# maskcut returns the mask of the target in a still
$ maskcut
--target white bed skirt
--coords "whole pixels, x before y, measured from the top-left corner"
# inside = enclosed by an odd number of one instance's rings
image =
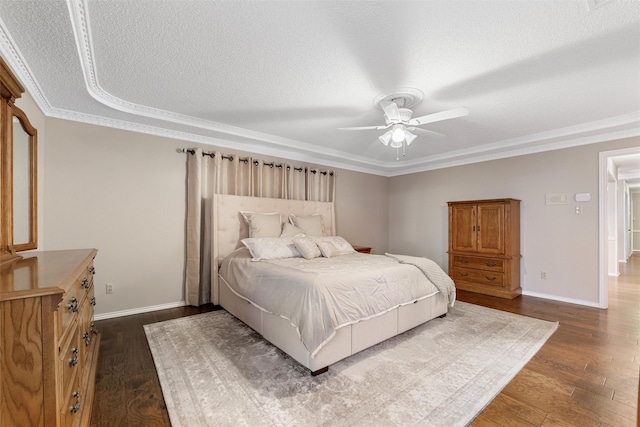
[[[311,371],[316,372],[340,360],[437,317],[447,313],[448,309],[444,295],[438,293],[412,304],[402,306],[376,317],[337,329],[335,336],[312,357],[303,344],[295,328],[288,320],[264,311],[234,293],[223,280],[219,280],[219,303],[224,309],[259,333],[266,339]]]

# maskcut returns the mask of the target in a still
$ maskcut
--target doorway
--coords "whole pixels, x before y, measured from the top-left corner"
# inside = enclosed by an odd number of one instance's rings
[[[631,236],[630,230],[633,226],[632,219],[627,215],[628,220],[624,220],[624,212],[619,212],[625,209],[624,204],[617,210],[610,207],[621,205],[617,202],[619,191],[611,191],[611,169],[617,169],[616,164],[625,166],[624,173],[614,173],[616,181],[626,181],[632,192],[640,183],[640,146],[630,148],[601,152],[599,156],[599,308],[608,308],[608,297],[609,259],[611,251],[615,251],[617,258],[613,261],[618,262],[621,258],[631,254],[624,250],[617,251],[618,247],[624,248],[624,242],[629,240],[623,236]],[[615,224],[616,230],[612,236],[610,224]],[[640,212],[636,212],[634,216],[639,217]],[[612,245],[610,237],[616,240]],[[618,244],[621,238],[623,243]]]

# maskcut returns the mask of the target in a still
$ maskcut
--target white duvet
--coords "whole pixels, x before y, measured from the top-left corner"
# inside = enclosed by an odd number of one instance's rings
[[[238,296],[248,300],[261,309],[289,320],[297,329],[303,343],[311,354],[315,355],[335,334],[340,327],[380,315],[399,306],[412,303],[437,293],[438,289],[417,266],[400,262],[396,259],[388,256],[356,253],[329,258],[322,257],[309,260],[302,258],[292,258],[277,260],[252,261],[248,250],[242,247],[224,259],[220,269],[220,276]],[[454,287],[452,283],[438,284],[451,304],[449,287]]]

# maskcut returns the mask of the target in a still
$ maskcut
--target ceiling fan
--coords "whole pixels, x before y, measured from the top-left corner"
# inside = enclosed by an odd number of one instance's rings
[[[399,149],[402,148],[404,157],[406,148],[418,137],[413,132],[444,136],[440,133],[416,127],[427,124],[469,115],[469,110],[464,107],[460,107],[418,117],[412,118],[413,111],[409,108],[419,103],[423,97],[423,93],[416,88],[403,88],[390,93],[384,93],[376,96],[373,103],[384,111],[385,125],[339,128],[339,130],[357,131],[362,130],[388,130],[378,138],[381,143],[392,148],[396,148],[396,159],[399,160]]]

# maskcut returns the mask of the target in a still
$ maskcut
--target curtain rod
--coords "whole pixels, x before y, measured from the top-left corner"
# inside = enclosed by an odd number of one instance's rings
[[[319,171],[315,169],[299,168],[293,167],[294,170],[300,172],[304,171],[304,173],[308,171],[314,174],[318,173],[325,175],[333,176],[334,172],[323,171]],[[187,153],[193,155],[195,154],[195,149],[183,148],[179,148],[175,150],[178,153]],[[274,164],[274,162],[269,163],[265,162],[262,164],[271,168],[275,167],[279,169],[283,167],[283,164]],[[214,158],[216,153],[212,152],[207,152],[203,151],[202,154],[204,156],[208,156]],[[222,155],[222,159],[230,160],[231,162],[234,158],[233,155]],[[249,158],[241,158],[239,157],[238,161],[246,164],[249,160]],[[252,163],[256,166],[260,163],[258,160],[254,160]],[[288,171],[292,166],[287,166]]]

